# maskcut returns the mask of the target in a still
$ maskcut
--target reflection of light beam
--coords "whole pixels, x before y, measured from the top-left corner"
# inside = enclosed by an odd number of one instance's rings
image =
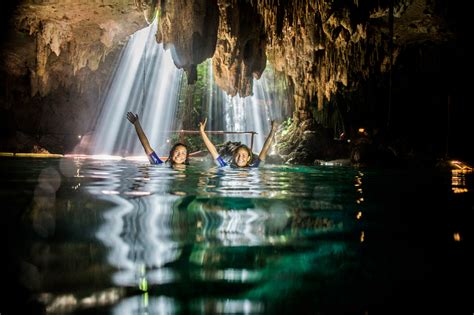
[[[137,281],[146,279],[148,284],[160,284],[174,281],[177,275],[171,270],[162,266],[167,263],[173,261],[180,255],[180,245],[172,239],[172,206],[178,197],[173,196],[153,195],[133,200],[138,202],[138,205],[117,195],[111,194],[119,191],[100,191],[104,194],[108,192],[106,196],[100,195],[117,205],[108,211],[104,216],[106,222],[102,225],[97,233],[97,237],[111,249],[108,258],[108,263],[121,269],[113,275],[113,280],[116,284],[132,286],[138,284]],[[123,194],[143,196],[149,195],[151,193],[143,191],[139,192],[128,192]]]
[[[94,293],[85,297],[79,297],[72,294],[55,295],[44,293],[39,296],[39,300],[46,305],[46,309],[47,313],[60,313],[71,312],[79,308],[94,308],[114,304],[124,296],[125,296],[125,290],[114,288]]]
[[[121,193],[117,191],[106,190],[102,190],[102,194],[107,195],[118,195]]]
[[[263,313],[265,310],[264,303],[245,299],[240,300],[234,299],[202,299],[197,306],[200,310],[195,310],[201,313],[226,314],[250,314]]]
[[[133,296],[135,297],[130,297],[123,300],[114,307],[111,314],[118,315],[141,314],[174,314],[180,311],[179,303],[175,299],[167,297],[162,296],[156,297],[149,297],[146,301],[140,296]]]
[[[125,160],[136,161],[148,161],[148,159],[145,155],[142,155],[138,156],[128,156],[124,157]]]
[[[104,214],[105,222],[100,228],[97,234],[98,239],[100,240],[111,249],[108,256],[108,260],[111,265],[121,268],[130,269],[134,269],[134,263],[129,258],[129,254],[131,250],[130,245],[125,242],[121,235],[125,227],[123,217],[134,209],[133,204],[117,195],[107,195],[106,201],[107,200],[117,205]]]
[[[67,154],[63,157],[77,159],[84,159],[103,160],[119,160],[123,159],[123,157],[115,155],[95,155],[75,154]]]
[[[144,154],[139,156],[135,155],[129,156],[107,155],[96,155],[76,154],[67,154],[63,156],[66,158],[81,159],[102,160],[118,160],[137,161],[141,161],[146,162],[149,160],[148,159]],[[167,160],[163,156],[162,160]]]
[[[205,239],[211,239],[218,238],[221,243],[226,246],[243,246],[241,245],[252,246],[274,243],[286,243],[288,239],[284,236],[276,237],[271,236],[282,232],[286,226],[290,215],[286,210],[274,208],[271,211],[262,209],[233,210],[207,211],[203,208],[200,212],[201,219],[198,220],[200,231]]]
[[[242,269],[228,268],[230,269],[215,270],[203,269],[196,275],[199,279],[203,281],[210,281],[225,280],[226,282],[243,283],[255,283],[262,280],[262,275],[261,270],[254,270]]]
[[[136,196],[146,196],[151,194],[151,192],[147,191],[128,191],[124,192],[125,195]]]
[[[220,226],[217,230],[219,236],[225,245],[238,245],[247,244],[249,245],[261,243],[261,239],[265,239],[265,219],[266,215],[262,212],[258,213],[256,211],[250,210],[242,211],[229,210],[225,211],[219,211],[218,215],[222,217],[222,222]]]

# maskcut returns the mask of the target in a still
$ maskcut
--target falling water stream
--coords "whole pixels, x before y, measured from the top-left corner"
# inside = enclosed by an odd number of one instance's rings
[[[138,113],[141,124],[147,135],[151,145],[160,154],[166,151],[169,145],[167,141],[168,135],[165,131],[169,130],[173,127],[176,114],[177,97],[182,76],[182,70],[178,70],[173,63],[170,52],[164,50],[162,44],[157,44],[155,38],[157,23],[153,22],[150,26],[139,31],[132,35],[122,53],[120,61],[108,90],[102,112],[98,120],[95,132],[93,154],[115,154],[124,155],[141,154],[143,151],[132,127],[125,118],[128,111]]]
[[[177,108],[183,71],[177,69],[173,63],[170,52],[164,50],[162,44],[157,44],[155,38],[158,23],[154,22],[150,26],[139,31],[132,35],[123,51],[117,68],[111,81],[93,137],[93,154],[116,155],[135,155],[143,152],[134,130],[125,118],[127,112],[131,111],[139,115],[140,121],[152,147],[160,154],[165,155],[169,147],[170,132],[176,124]],[[244,98],[229,96],[215,84],[210,58],[206,65],[209,69],[207,96],[208,130],[218,130],[221,125],[225,131],[253,131],[257,133],[254,139],[253,150],[258,153],[263,146],[266,136],[270,130],[271,120],[282,121],[282,105],[275,102],[277,96],[268,94],[269,88],[275,81],[275,74],[269,66],[259,80],[254,80],[253,95]],[[250,145],[250,134],[236,134],[224,137],[223,141],[238,141]]]
[[[226,130],[231,131],[254,131],[257,133],[254,138],[253,151],[258,153],[262,148],[265,140],[271,128],[271,119],[281,123],[283,117],[281,104],[275,104],[276,97],[268,94],[269,87],[273,80],[274,72],[267,69],[259,80],[254,80],[253,89],[253,95],[248,97],[242,98],[237,96],[233,97],[227,95],[223,95],[225,112],[224,118]],[[248,135],[233,134],[226,137],[226,141],[239,141],[248,145],[249,137]]]
[[[282,122],[283,118],[289,115],[286,111],[286,92],[286,87],[275,87],[276,75],[271,65],[267,65],[266,69],[259,80],[253,80],[253,91],[252,95],[243,98],[239,96],[230,96],[216,85],[213,76],[213,70],[209,59],[206,65],[209,69],[208,74],[207,105],[208,119],[207,130],[217,130],[221,129],[230,132],[243,132],[252,131],[257,133],[254,137],[253,148],[253,152],[259,152],[263,146],[265,140],[271,128],[271,120]],[[251,134],[228,134],[221,140],[226,141],[235,141],[250,145],[251,138]]]

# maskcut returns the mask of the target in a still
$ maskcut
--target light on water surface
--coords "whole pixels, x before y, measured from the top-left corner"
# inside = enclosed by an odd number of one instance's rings
[[[102,312],[116,315],[190,312],[195,313],[304,313],[309,303],[311,309],[336,309],[343,313],[363,309],[368,305],[393,305],[393,298],[402,301],[406,291],[411,294],[422,290],[430,294],[422,301],[425,306],[433,296],[450,300],[459,299],[460,290],[455,298],[447,288],[462,285],[472,262],[467,254],[471,221],[467,219],[472,206],[465,200],[472,200],[472,177],[466,173],[462,184],[468,191],[462,194],[453,193],[451,171],[439,180],[426,171],[383,171],[347,167],[268,165],[253,170],[215,169],[208,161],[194,160],[185,168],[177,170],[164,166],[149,165],[146,161],[84,158],[37,159],[5,158],[3,184],[5,196],[12,196],[6,204],[8,214],[24,208],[20,221],[10,222],[15,235],[9,238],[21,254],[14,262],[20,269],[19,282],[39,293],[33,297],[44,303],[47,313],[63,313],[81,311]],[[451,210],[440,215],[432,214],[440,203]],[[440,276],[451,285],[436,286]],[[409,288],[397,281],[404,278],[411,280]]]

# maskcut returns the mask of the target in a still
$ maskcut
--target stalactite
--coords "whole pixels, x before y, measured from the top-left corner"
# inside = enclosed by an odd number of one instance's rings
[[[295,102],[301,110],[308,110],[314,93],[317,99],[317,108],[322,111],[325,102],[330,100],[332,96],[337,92],[339,83],[345,86],[351,85],[350,73],[358,73],[367,74],[369,66],[380,62],[376,55],[372,56],[370,62],[363,61],[367,50],[367,27],[368,19],[361,20],[361,17],[367,17],[376,8],[365,5],[362,9],[357,0],[351,3],[320,1],[292,1],[287,3],[275,10],[274,1],[256,1],[257,11],[262,14],[266,33],[269,38],[267,49],[273,55],[274,62],[282,67],[285,72],[294,79],[297,90],[306,91],[306,100],[302,100],[299,96]],[[282,18],[283,27],[280,35],[275,22]],[[366,10],[358,14],[350,15],[354,10]],[[287,56],[293,56],[294,61],[289,60]],[[318,51],[324,51],[322,55],[315,53]]]
[[[80,91],[80,80],[88,78],[75,77],[80,70],[86,67],[93,71],[97,70],[100,64],[111,51],[120,46],[125,37],[142,27],[146,23],[142,23],[143,17],[128,4],[111,1],[105,1],[109,4],[98,5],[94,3],[60,3],[26,4],[18,6],[16,14],[12,19],[12,28],[19,32],[34,38],[29,46],[22,53],[26,59],[30,56],[29,50],[34,50],[35,62],[25,62],[28,66],[29,73],[24,74],[30,76],[30,90],[32,96],[36,95],[45,96],[61,86],[74,86]],[[120,26],[124,13],[130,9],[129,24]]]

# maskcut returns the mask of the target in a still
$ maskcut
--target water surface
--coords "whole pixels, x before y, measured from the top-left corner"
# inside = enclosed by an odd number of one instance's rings
[[[2,314],[78,313],[82,314],[255,313],[323,313],[346,312],[361,314],[368,312],[389,313],[397,309],[408,313],[445,306],[453,311],[472,310],[469,287],[472,283],[472,250],[473,175],[427,168],[405,169],[380,169],[333,166],[302,166],[268,165],[258,169],[243,170],[214,168],[208,160],[192,162],[191,166],[177,170],[140,161],[117,160],[1,158],[2,229],[6,264],[3,268],[4,282]]]

